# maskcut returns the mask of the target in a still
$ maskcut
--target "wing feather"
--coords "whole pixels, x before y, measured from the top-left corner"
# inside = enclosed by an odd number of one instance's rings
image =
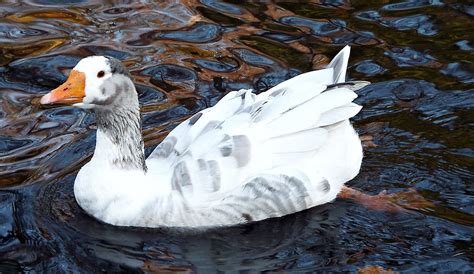
[[[222,98],[214,107],[201,111],[182,123],[156,148],[147,161],[165,166],[168,171],[172,188],[180,193],[197,207],[212,207],[212,214],[219,215],[223,220],[244,221],[280,216],[310,207],[334,197],[324,195],[330,191],[330,181],[311,168],[306,169],[320,151],[328,151],[329,136],[335,132],[335,125],[352,117],[360,111],[361,107],[351,102],[358,96],[354,91],[366,85],[367,82],[344,82],[349,49],[345,48],[335,58],[326,69],[305,73],[282,83],[264,93],[256,95],[250,90],[232,91]]]

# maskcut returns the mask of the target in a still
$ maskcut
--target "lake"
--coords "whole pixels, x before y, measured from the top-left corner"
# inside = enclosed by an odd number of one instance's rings
[[[0,6],[0,272],[99,272],[198,272],[202,273],[250,271],[346,271],[351,272],[375,270],[410,272],[455,271],[472,272],[474,267],[474,5],[469,1],[416,0],[412,1],[343,1],[254,2],[206,0],[156,1],[131,1],[127,4],[104,4],[99,1],[70,1],[30,0],[23,3],[3,1]],[[300,73],[324,67],[335,54],[347,44],[352,46],[347,79],[369,81],[373,84],[358,91],[357,103],[365,108],[352,120],[364,143],[364,158],[360,174],[346,185],[368,193],[413,193],[410,209],[399,213],[375,211],[349,200],[342,199],[292,215],[237,227],[192,233],[160,229],[118,228],[98,222],[78,207],[73,194],[73,183],[78,170],[90,159],[95,143],[95,121],[92,113],[73,107],[44,108],[38,103],[41,96],[66,80],[69,71],[83,56],[108,55],[120,59],[131,71],[140,98],[147,154],[179,123],[202,109],[212,106],[229,91],[248,88],[261,92]]]

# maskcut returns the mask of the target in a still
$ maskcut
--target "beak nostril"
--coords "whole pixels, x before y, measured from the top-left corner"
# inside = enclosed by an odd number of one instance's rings
[[[85,74],[77,72],[73,70],[70,74],[67,80],[56,88],[52,90],[47,94],[43,96],[41,100],[41,104],[64,104],[71,105],[82,101],[85,96],[85,90],[84,92],[85,82]]]

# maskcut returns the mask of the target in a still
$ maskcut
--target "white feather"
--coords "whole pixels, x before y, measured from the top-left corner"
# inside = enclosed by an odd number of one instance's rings
[[[82,169],[76,181],[75,190],[82,207],[91,214],[106,222],[118,225],[149,226],[173,226],[194,227],[231,225],[281,216],[328,202],[334,199],[344,183],[354,177],[359,172],[362,156],[360,140],[348,120],[359,112],[361,107],[351,102],[358,96],[352,91],[367,84],[362,82],[343,84],[347,67],[350,49],[346,46],[331,62],[326,69],[306,73],[290,79],[263,93],[256,95],[249,90],[233,91],[224,96],[214,107],[204,110],[177,126],[147,160],[149,171],[146,176],[122,170],[118,171],[95,162],[90,162]],[[107,150],[113,143],[105,143],[99,133],[97,144],[101,150]]]
[[[333,83],[340,83],[345,82],[347,66],[348,66],[348,62],[350,54],[350,48],[349,46],[345,46],[333,59],[327,67],[328,68],[333,68],[334,70],[333,79]]]
[[[265,140],[263,144],[268,147],[266,148],[273,153],[302,153],[314,151],[324,144],[327,138],[328,133],[325,129],[321,128],[313,128],[285,135],[273,137]]]
[[[326,126],[331,124],[335,124],[341,121],[346,120],[356,115],[362,108],[362,107],[354,103],[350,103],[345,105],[326,111],[328,112],[323,113],[315,126],[320,127]]]
[[[268,120],[263,130],[266,132],[268,137],[281,135],[301,131],[305,129],[314,127],[320,118],[321,114],[329,110],[348,104],[358,96],[351,90],[343,88],[339,88],[326,91],[322,93],[318,96],[302,104],[289,109],[289,110],[280,115]]]
[[[266,93],[262,94],[262,98],[264,98],[271,95],[279,90],[289,88],[295,88],[300,85],[304,85],[304,83],[311,83],[314,85],[328,85],[334,83],[333,79],[334,71],[333,67],[329,67],[321,70],[313,71],[301,74],[281,83],[267,91]]]

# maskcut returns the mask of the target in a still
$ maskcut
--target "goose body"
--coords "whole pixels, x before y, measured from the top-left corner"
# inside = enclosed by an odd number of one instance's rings
[[[361,141],[349,121],[362,108],[351,102],[358,96],[353,92],[369,83],[365,82],[344,82],[350,49],[346,46],[325,69],[299,75],[257,95],[248,90],[232,91],[225,96],[213,107],[200,111],[177,126],[145,160],[141,131],[138,98],[129,74],[117,60],[109,57],[94,56],[83,59],[73,70],[82,80],[70,77],[66,83],[42,98],[42,104],[67,103],[95,111],[98,125],[96,147],[93,157],[80,171],[75,181],[74,191],[77,202],[89,214],[100,220],[113,225],[147,227],[209,227],[235,225],[298,212],[334,200],[344,184],[358,174],[362,158]],[[83,91],[75,87],[74,81],[83,83]]]

